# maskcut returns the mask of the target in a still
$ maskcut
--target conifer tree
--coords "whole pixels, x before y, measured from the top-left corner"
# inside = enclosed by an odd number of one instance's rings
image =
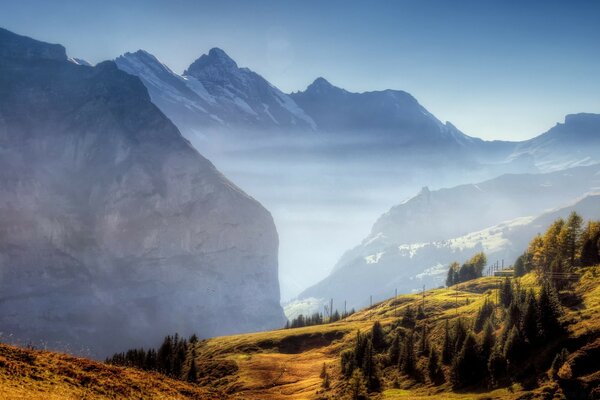
[[[506,277],[501,287],[500,292],[500,298],[501,302],[505,308],[508,308],[513,301],[514,297],[513,289],[512,284],[509,278],[507,277]]]
[[[506,360],[502,352],[499,347],[495,347],[490,356],[487,365],[491,383],[491,386],[495,386],[505,377],[506,373]]]
[[[566,269],[570,270],[576,266],[576,259],[579,239],[581,234],[583,220],[576,212],[572,212],[563,226],[558,236],[558,240],[561,252],[564,255],[566,263]]]
[[[511,329],[504,346],[504,356],[507,362],[507,367],[510,369],[517,365],[521,361],[524,354],[523,342],[521,337],[516,326],[513,326]]]
[[[564,348],[558,353],[557,353],[552,363],[551,368],[551,376],[554,380],[558,377],[558,373],[563,364],[567,361],[569,355],[568,351]]]
[[[467,334],[467,329],[462,318],[456,320],[454,332],[454,345],[453,354],[457,354],[460,352],[464,342],[464,340]]]
[[[198,373],[195,359],[196,355],[195,350],[192,351],[190,366],[187,373],[186,380],[189,382],[193,383],[197,382],[198,378]]]
[[[372,325],[371,335],[371,339],[374,350],[378,353],[384,351],[387,346],[385,334],[381,325],[379,321],[377,321]]]
[[[544,337],[548,338],[561,331],[561,326],[558,318],[562,315],[562,313],[555,289],[551,283],[547,282],[542,285],[538,301],[539,326]]]
[[[349,381],[349,385],[350,397],[353,400],[359,400],[363,399],[367,392],[366,383],[363,374],[360,369],[355,369],[352,373],[352,375]]]
[[[474,331],[478,333],[483,329],[485,323],[492,315],[494,311],[494,307],[490,300],[486,298],[483,305],[480,308],[476,317],[474,325]]]
[[[396,333],[393,338],[390,347],[388,351],[388,355],[390,362],[391,365],[397,365],[399,360],[400,352],[400,337],[398,333]]]
[[[425,323],[423,323],[421,328],[421,332],[419,344],[419,354],[424,355],[428,354],[429,350],[429,345],[428,338],[427,327]]]
[[[415,363],[414,340],[414,333],[415,332],[411,331],[407,334],[403,348],[402,359],[402,371],[408,375],[412,375],[415,369]]]
[[[443,371],[440,362],[438,351],[433,347],[432,347],[429,355],[427,367],[429,377],[432,383],[440,383],[443,379]]]
[[[492,322],[489,318],[484,327],[484,331],[481,346],[481,355],[483,360],[487,360],[491,354],[494,348],[496,342],[496,338],[495,333]]]
[[[454,262],[450,264],[448,271],[446,282],[446,286],[449,287],[454,285],[455,284],[459,283],[458,278],[458,271],[460,267],[461,266],[457,263],[459,262]]]
[[[401,324],[403,327],[411,329],[414,328],[416,322],[415,317],[415,313],[412,307],[410,305],[405,308]]]
[[[455,341],[450,332],[449,323],[448,319],[446,319],[444,329],[444,337],[442,351],[442,362],[445,364],[449,364],[451,361],[454,354],[454,349]]]
[[[472,332],[468,332],[465,338],[461,349],[453,361],[451,371],[451,377],[453,386],[458,388],[475,384],[482,378],[482,364],[480,356],[480,351],[475,337]]]
[[[367,346],[366,346],[364,359],[362,367],[363,373],[366,381],[367,387],[369,391],[379,391],[380,383],[374,358],[374,349],[371,340],[367,340]]]
[[[538,310],[538,306],[536,301],[535,296],[531,289],[529,293],[528,293],[525,305],[525,310],[522,318],[521,325],[521,331],[529,344],[533,346],[537,345],[537,341],[539,334],[539,328],[538,323],[539,319]]]

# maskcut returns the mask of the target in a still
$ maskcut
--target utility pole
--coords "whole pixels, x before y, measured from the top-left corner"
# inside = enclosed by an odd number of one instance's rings
[[[330,321],[331,321],[333,313],[333,298],[330,298]]]
[[[344,316],[347,317],[347,311],[346,304],[346,300],[344,300]]]
[[[423,285],[422,298],[422,306],[424,312],[425,306],[425,285]]]
[[[372,307],[372,295],[370,295],[370,307]]]
[[[397,288],[395,289],[394,304],[394,315],[396,318],[397,314]]]

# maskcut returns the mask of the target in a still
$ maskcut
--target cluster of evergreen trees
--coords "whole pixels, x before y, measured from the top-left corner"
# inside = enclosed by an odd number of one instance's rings
[[[600,264],[600,221],[588,221],[584,228],[583,219],[573,211],[566,220],[560,218],[553,222],[546,232],[535,237],[530,243],[526,252],[515,261],[515,275],[520,276],[532,270],[536,270],[545,278],[552,279],[558,287],[562,287],[566,284],[565,275],[571,273],[578,267]]]
[[[450,265],[446,281],[446,285],[449,286],[459,283],[478,278],[482,276],[483,270],[487,262],[487,256],[482,252],[475,254],[475,255],[461,266],[458,262],[454,262]]]
[[[172,336],[166,336],[158,350],[152,348],[147,350],[142,348],[136,349],[131,349],[121,353],[117,353],[105,360],[106,363],[110,364],[137,368],[150,371],[156,371],[173,378],[183,380],[194,383],[198,381],[198,369],[196,363],[196,353],[195,346],[198,341],[198,337],[194,334],[187,340],[176,334]]]
[[[340,313],[336,309],[329,318],[324,317],[322,313],[316,312],[309,316],[304,316],[303,314],[299,314],[297,317],[287,321],[284,328],[287,329],[303,327],[308,326],[318,325],[335,322],[345,318],[355,313],[355,309],[352,309],[348,312]]]
[[[485,385],[491,387],[509,382],[520,377],[531,365],[532,360],[525,358],[527,354],[533,354],[562,332],[559,318],[562,312],[556,291],[551,282],[544,283],[537,296],[532,290],[527,291],[507,278],[500,289],[499,302],[495,305],[490,299],[486,299],[472,320],[458,318],[452,323],[446,319],[442,340],[431,343],[428,321],[424,312],[416,312],[410,307],[405,308],[403,316],[384,330],[379,322],[374,323],[369,333],[357,333],[354,347],[341,352],[341,370],[346,379],[351,397],[355,399],[366,398],[367,393],[382,390],[384,376],[404,377],[422,382],[428,381],[437,386],[448,380],[456,388]]]

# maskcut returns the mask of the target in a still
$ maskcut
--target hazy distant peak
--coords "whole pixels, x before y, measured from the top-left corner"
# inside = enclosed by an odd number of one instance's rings
[[[192,63],[184,73],[184,75],[192,75],[190,76],[204,75],[205,70],[216,69],[229,72],[236,71],[238,68],[237,63],[221,49],[216,47],[211,49],[208,53],[203,55]]]
[[[333,92],[345,92],[345,90],[340,88],[333,85],[323,77],[318,77],[307,87],[304,93],[313,94],[323,94]]]
[[[18,35],[0,27],[0,58],[16,59],[42,59],[60,61],[67,61],[66,49],[62,45],[56,44],[51,44],[35,40],[25,36]]]
[[[565,124],[584,123],[592,123],[596,124],[600,123],[600,114],[590,113],[579,113],[575,114],[569,114],[565,116]]]

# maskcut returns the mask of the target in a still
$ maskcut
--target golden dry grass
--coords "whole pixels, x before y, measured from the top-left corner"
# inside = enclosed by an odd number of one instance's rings
[[[110,399],[123,398],[150,399],[209,398],[256,399],[338,399],[344,396],[344,382],[341,377],[339,353],[353,344],[357,331],[368,331],[376,319],[386,328],[399,319],[407,306],[415,308],[424,301],[420,294],[410,294],[378,303],[339,322],[317,326],[222,337],[201,341],[197,349],[197,363],[201,376],[201,384],[205,389],[133,369],[121,368],[50,352],[34,352],[0,345],[0,391],[6,398],[25,399]],[[433,342],[440,340],[446,319],[473,318],[487,297],[495,302],[499,279],[492,277],[485,277],[446,289],[436,289],[425,292],[425,308]],[[586,269],[576,291],[581,300],[580,304],[566,311],[565,320],[573,337],[595,335],[600,333],[600,267]],[[430,385],[405,383],[398,389],[387,389],[373,398],[389,399],[515,399],[524,394],[520,386],[476,393],[454,393],[448,384],[436,387]],[[331,377],[332,387],[324,392],[319,374],[324,363]],[[535,288],[535,277],[531,274],[519,279],[523,286]],[[35,356],[35,361],[28,361],[28,353]],[[536,393],[541,396],[542,387]]]

